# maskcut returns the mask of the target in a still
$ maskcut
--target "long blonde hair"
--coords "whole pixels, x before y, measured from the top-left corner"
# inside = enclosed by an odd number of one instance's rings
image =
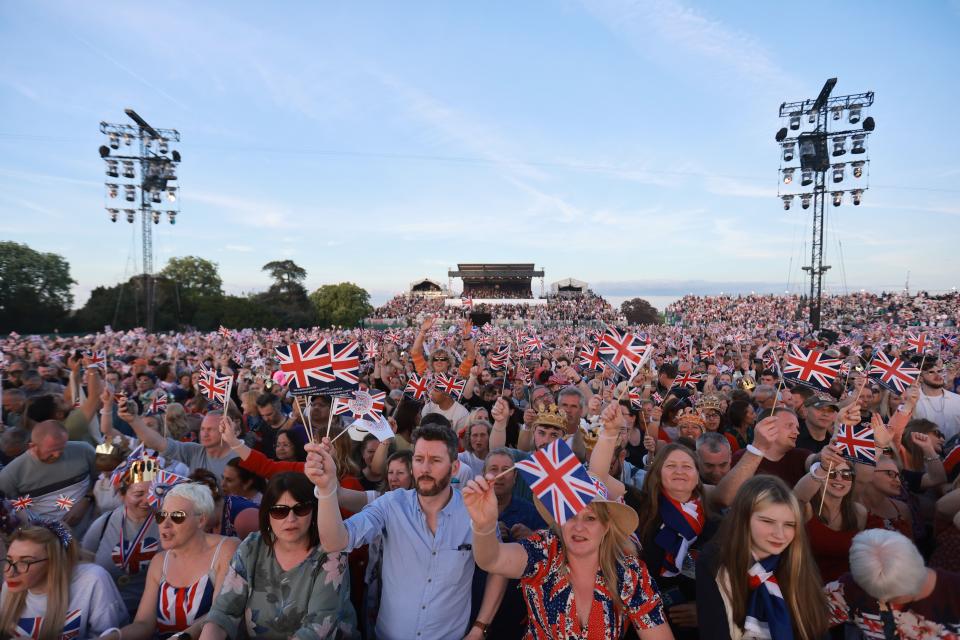
[[[719,547],[718,570],[725,569],[731,590],[728,594],[731,605],[733,622],[743,628],[750,594],[748,571],[754,562],[751,540],[751,519],[754,512],[773,504],[783,504],[791,509],[796,526],[794,539],[782,553],[775,575],[790,613],[794,630],[800,640],[813,640],[823,636],[828,628],[828,609],[819,572],[813,560],[806,536],[800,504],[792,492],[780,478],[767,475],[757,475],[742,485],[724,519],[717,536]]]
[[[593,509],[600,523],[609,527],[601,540],[599,551],[599,562],[604,584],[611,596],[617,611],[622,610],[623,604],[620,594],[621,588],[617,576],[617,565],[625,566],[627,555],[637,556],[638,551],[630,537],[631,532],[621,528],[605,502],[592,502],[589,508]],[[562,545],[563,539],[562,532],[556,523],[552,522],[551,527]]]
[[[43,526],[27,525],[18,529],[11,535],[8,546],[18,540],[30,541],[43,546],[48,559],[46,563],[46,587],[47,603],[39,638],[43,640],[57,640],[63,631],[69,600],[69,589],[74,567],[78,561],[78,552],[75,540],[71,539],[68,545],[64,546],[56,534]],[[15,627],[25,606],[26,590],[16,593],[9,593],[0,611],[0,636],[5,637]]]

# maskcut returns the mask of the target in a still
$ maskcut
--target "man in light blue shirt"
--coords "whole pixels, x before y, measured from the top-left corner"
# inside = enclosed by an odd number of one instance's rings
[[[414,447],[413,470],[415,489],[390,491],[344,522],[341,518],[336,498],[337,484],[335,463],[325,445],[308,445],[309,452],[305,472],[315,484],[318,501],[318,528],[321,545],[327,552],[350,550],[369,543],[380,534],[384,540],[381,605],[375,631],[380,640],[459,640],[465,638],[480,640],[499,607],[507,582],[504,577],[490,576],[477,617],[468,628],[471,605],[471,583],[475,567],[472,551],[473,534],[470,520],[459,492],[451,490],[450,481],[458,468],[456,435],[450,428],[431,424],[420,427],[413,432]]]

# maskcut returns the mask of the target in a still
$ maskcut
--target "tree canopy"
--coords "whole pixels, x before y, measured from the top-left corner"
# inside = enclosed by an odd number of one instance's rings
[[[633,298],[622,303],[621,310],[629,324],[661,324],[662,320],[658,311],[647,300],[640,298]]]
[[[218,265],[206,259],[194,256],[186,256],[181,258],[172,257],[158,275],[168,278],[176,283],[182,295],[201,297],[208,296],[219,296],[223,295],[221,279],[218,272]]]
[[[373,308],[369,302],[369,295],[367,291],[355,284],[347,282],[336,284],[324,285],[309,295],[310,299],[317,311],[320,326],[327,327],[335,325],[349,327],[356,326],[361,320],[372,312]]]
[[[77,283],[71,278],[69,265],[62,256],[51,253],[41,253],[24,244],[8,241],[0,242],[0,332],[19,331],[35,333],[44,332],[59,328],[66,319],[73,302],[71,286]]]

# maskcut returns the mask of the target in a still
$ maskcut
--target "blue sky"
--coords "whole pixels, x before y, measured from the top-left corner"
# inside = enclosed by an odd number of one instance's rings
[[[217,261],[228,292],[259,291],[270,283],[260,267],[269,260],[290,258],[308,270],[308,287],[349,279],[367,288],[378,302],[423,275],[445,281],[447,268],[461,261],[532,261],[546,270],[547,282],[575,276],[610,294],[805,289],[801,265],[808,263],[809,212],[785,211],[777,198],[779,103],[815,96],[826,78],[839,77],[835,94],[875,90],[877,130],[870,140],[870,187],[861,206],[828,207],[828,288],[899,289],[910,271],[910,286],[942,291],[960,284],[955,264],[960,166],[952,114],[959,98],[956,65],[960,57],[960,2],[695,2],[680,0],[552,0],[517,2],[246,3],[16,2],[0,2],[0,237],[64,255],[71,264],[79,303],[95,285],[114,283],[139,271],[137,225],[109,222],[105,207],[99,121],[123,122],[130,106],[155,126],[181,131],[181,213],[176,224],[154,227],[157,269],[172,256],[201,255]]]

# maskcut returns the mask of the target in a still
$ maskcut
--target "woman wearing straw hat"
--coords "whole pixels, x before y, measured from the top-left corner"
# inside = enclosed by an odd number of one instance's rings
[[[537,500],[535,504],[551,527],[516,543],[500,543],[497,537],[497,501],[492,488],[493,474],[478,476],[469,482],[461,494],[472,521],[474,554],[477,565],[490,573],[520,579],[529,614],[528,638],[540,640],[579,637],[616,639],[620,637],[629,619],[642,640],[673,638],[665,619],[659,595],[644,564],[637,556],[637,550],[629,535],[639,525],[636,513],[626,505],[608,500],[606,486],[594,479],[597,495],[588,506],[559,527]]]

